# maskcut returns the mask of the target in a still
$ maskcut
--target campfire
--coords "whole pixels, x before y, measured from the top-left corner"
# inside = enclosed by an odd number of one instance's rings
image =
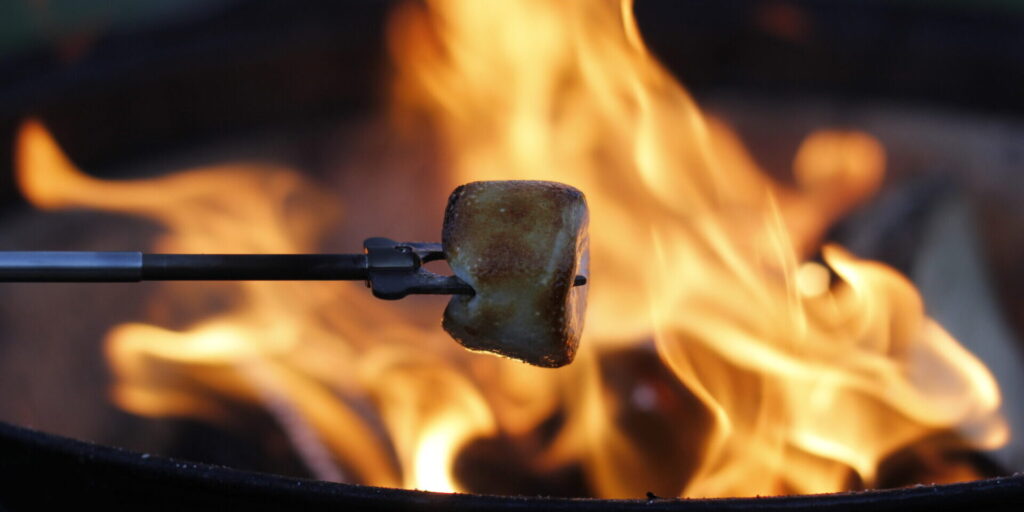
[[[393,303],[375,299],[360,282],[300,282],[166,283],[147,288],[146,304],[137,320],[110,326],[104,341],[112,401],[125,412],[149,418],[186,418],[237,429],[255,414],[270,418],[308,474],[320,480],[433,491],[636,498],[647,496],[699,498],[823,493],[915,484],[880,474],[892,460],[937,484],[987,477],[970,463],[935,462],[943,453],[993,451],[1009,442],[999,387],[990,370],[934,319],[913,284],[895,268],[863,257],[830,239],[830,229],[880,191],[888,164],[886,147],[875,134],[850,126],[822,124],[803,138],[784,177],[763,169],[727,120],[709,115],[648,50],[629,1],[448,1],[399,4],[390,15],[388,42],[394,69],[386,129],[388,136],[429,146],[427,163],[316,176],[299,168],[242,161],[122,179],[101,179],[78,167],[42,122],[30,118],[21,125],[15,142],[17,186],[35,208],[52,211],[95,211],[142,220],[159,230],[148,247],[102,247],[165,253],[285,254],[356,251],[362,238],[383,235],[411,240],[438,240],[446,192],[463,183],[482,180],[549,180],[571,185],[585,192],[590,210],[591,275],[586,325],[575,363],[551,370],[462,349],[439,326],[445,298],[416,297]]]

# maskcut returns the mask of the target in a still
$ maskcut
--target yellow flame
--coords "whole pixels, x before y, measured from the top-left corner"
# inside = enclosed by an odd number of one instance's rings
[[[825,130],[809,135],[794,158],[795,189],[774,182],[755,165],[725,124],[705,118],[691,98],[646,51],[633,18],[631,2],[529,1],[488,4],[457,0],[429,2],[426,10],[411,8],[398,17],[392,39],[400,70],[396,96],[408,111],[425,112],[443,136],[455,183],[475,179],[544,179],[568,182],[586,191],[592,210],[591,246],[594,276],[584,350],[604,351],[653,337],[664,362],[705,406],[715,424],[704,443],[700,468],[676,490],[690,497],[837,491],[849,485],[851,471],[870,487],[882,458],[938,429],[983,424],[962,433],[979,447],[996,447],[1007,435],[998,414],[998,389],[990,374],[924,314],[919,297],[906,280],[882,265],[856,259],[838,247],[825,247],[825,262],[840,278],[833,286],[828,267],[800,260],[814,251],[830,223],[878,189],[885,166],[885,151],[875,138],[857,131]],[[588,391],[578,397],[579,420],[591,434],[571,448],[584,461],[598,496],[638,496],[656,476],[644,469],[658,467],[616,428],[606,400]]]
[[[189,415],[215,419],[230,414],[231,401],[264,404],[285,425],[300,420],[317,434],[304,442],[307,452],[321,451],[339,462],[346,471],[328,471],[318,476],[350,473],[352,480],[387,486],[405,486],[436,490],[456,490],[449,474],[454,455],[461,444],[492,429],[487,408],[471,394],[447,398],[405,373],[430,376],[435,370],[386,355],[398,345],[455,348],[441,331],[418,329],[384,303],[371,298],[360,283],[245,282],[216,285],[169,286],[164,301],[192,302],[227,301],[232,307],[225,312],[202,318],[181,331],[138,322],[115,327],[107,338],[107,355],[117,379],[112,394],[114,401],[127,410],[149,416]],[[339,209],[335,202],[293,170],[248,164],[191,170],[146,180],[102,181],[84,174],[71,163],[47,131],[35,120],[24,123],[17,142],[18,179],[24,193],[38,206],[48,208],[86,207],[141,215],[160,222],[167,230],[154,245],[158,251],[190,253],[289,253],[315,250],[314,239]],[[378,398],[388,433],[382,438],[373,420],[362,413]],[[438,361],[435,387],[448,391],[460,381]],[[405,381],[408,389],[402,392],[388,386]],[[448,454],[438,458],[430,450]],[[430,408],[421,404],[439,401]]]
[[[586,191],[591,208],[592,289],[585,336],[577,362],[556,372],[466,352],[410,309],[373,300],[361,285],[349,283],[254,283],[169,285],[159,290],[161,302],[193,313],[189,320],[118,325],[108,336],[107,351],[116,379],[111,395],[126,410],[152,416],[189,415],[216,420],[229,416],[236,403],[259,404],[278,420],[308,464],[322,478],[443,491],[466,490],[452,469],[470,440],[499,436],[531,454],[522,464],[541,475],[570,466],[581,467],[593,496],[638,498],[651,489],[662,495],[711,496],[820,492],[875,485],[881,460],[935,432],[955,430],[974,448],[995,448],[1009,435],[999,415],[999,390],[989,371],[925,314],[920,297],[908,281],[886,266],[857,258],[836,245],[822,247],[823,263],[808,262],[829,225],[878,188],[885,168],[885,148],[868,133],[824,129],[808,136],[794,158],[795,187],[776,183],[756,165],[727,124],[706,116],[645,48],[629,2],[586,0],[493,2],[447,0],[405,4],[394,15],[389,38],[398,71],[394,89],[396,120],[407,130],[432,129],[439,135],[450,172],[435,178],[449,185],[484,179],[544,179],[566,182]],[[17,177],[26,196],[41,208],[90,208],[141,215],[167,228],[153,249],[168,252],[301,252],[317,250],[317,238],[344,216],[341,204],[292,169],[246,164],[189,170],[147,180],[103,181],[79,172],[40,123],[28,121],[17,139]],[[660,356],[659,367],[622,375],[622,352]],[[367,234],[387,234],[385,222],[365,228]],[[952,469],[950,479],[971,477]]]

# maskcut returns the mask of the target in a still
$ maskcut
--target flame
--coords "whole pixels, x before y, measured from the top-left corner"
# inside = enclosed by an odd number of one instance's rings
[[[206,316],[178,330],[140,323],[120,325],[110,332],[105,348],[117,380],[111,396],[125,410],[152,417],[187,415],[220,421],[231,414],[232,402],[265,406],[290,434],[300,455],[320,478],[447,491],[458,489],[448,476],[453,456],[465,441],[493,430],[491,417],[478,392],[434,354],[409,348],[418,357],[394,356],[395,347],[434,346],[433,352],[456,351],[442,331],[417,328],[387,304],[370,298],[361,283],[239,282],[222,286],[172,285],[166,300],[190,304],[227,301],[232,307],[223,313]],[[17,179],[24,194],[40,208],[92,208],[140,215],[162,224],[167,230],[152,247],[155,251],[189,253],[293,253],[315,251],[315,239],[341,208],[295,170],[249,164],[190,170],[146,180],[104,181],[85,175],[74,166],[38,121],[24,123],[17,142]],[[378,400],[380,419],[363,415]],[[383,419],[387,435],[382,436],[377,425]]]
[[[702,448],[700,467],[675,490],[689,496],[830,492],[847,488],[851,470],[868,487],[875,482],[878,464],[886,456],[938,429],[972,425],[965,434],[975,446],[992,448],[1008,435],[998,416],[999,388],[982,364],[925,315],[918,292],[891,268],[858,259],[835,245],[823,248],[824,265],[804,260],[816,251],[827,226],[877,190],[884,172],[885,150],[870,134],[826,129],[807,136],[794,158],[795,187],[780,186],[759,169],[727,126],[702,114],[693,100],[645,49],[629,1],[529,1],[482,4],[465,0],[427,2],[427,9],[410,7],[397,18],[392,41],[399,67],[398,98],[407,111],[422,112],[442,134],[456,182],[480,179],[545,179],[567,182],[586,191],[592,211],[591,241],[593,278],[585,348],[599,352],[653,338],[662,360],[706,407],[713,425]],[[606,401],[589,389],[578,398],[577,428],[601,433],[575,440],[573,455],[588,462],[590,480],[599,496],[640,496],[657,467],[616,424]]]
[[[821,238],[833,222],[877,190],[884,174],[885,150],[875,138],[857,131],[827,129],[810,134],[794,156],[794,186],[777,183],[760,169],[725,122],[710,118],[646,50],[628,2],[586,0],[494,2],[448,0],[402,5],[394,14],[389,38],[398,71],[394,86],[396,125],[415,135],[425,127],[438,135],[448,173],[435,178],[449,185],[484,179],[542,179],[566,182],[586,192],[591,209],[592,286],[587,329],[576,364],[554,371],[463,351],[418,312],[373,300],[360,284],[259,282],[167,285],[157,291],[166,310],[151,322],[117,326],[107,338],[107,355],[116,378],[111,396],[121,408],[148,416],[186,415],[226,422],[238,406],[257,405],[276,418],[309,468],[320,478],[442,491],[466,491],[456,464],[475,439],[504,439],[525,456],[516,463],[539,475],[579,466],[593,496],[638,497],[651,490],[660,495],[709,496],[826,492],[877,485],[879,465],[886,457],[938,432],[955,431],[973,448],[995,448],[1009,436],[999,413],[999,388],[986,368],[925,314],[919,294],[905,278],[883,265],[858,258]],[[17,139],[17,177],[26,198],[45,209],[90,208],[142,216],[165,227],[153,251],[276,253],[317,251],[319,238],[345,217],[343,205],[294,169],[244,163],[186,171],[144,180],[104,181],[79,172],[39,122],[27,121]],[[658,363],[630,372],[626,354],[656,354]],[[366,235],[387,235],[383,224],[366,227]]]

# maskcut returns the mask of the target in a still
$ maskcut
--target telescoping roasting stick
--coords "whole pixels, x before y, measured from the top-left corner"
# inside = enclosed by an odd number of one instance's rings
[[[365,280],[375,297],[388,300],[400,299],[411,294],[474,294],[473,288],[457,277],[437,274],[423,268],[423,263],[446,259],[441,243],[401,242],[375,236],[365,240],[363,254],[147,254],[135,251],[102,252],[0,251],[0,282],[105,282],[267,280]],[[574,286],[586,284],[586,276],[576,276]]]

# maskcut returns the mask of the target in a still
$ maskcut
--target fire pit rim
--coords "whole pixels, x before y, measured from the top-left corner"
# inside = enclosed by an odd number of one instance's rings
[[[685,498],[611,499],[450,494],[319,481],[239,470],[226,467],[174,459],[105,446],[0,422],[0,507],[38,506],[50,500],[73,498],[80,503],[104,503],[173,506],[200,506],[244,505],[258,509],[302,505],[304,510],[335,509],[342,505],[364,510],[518,510],[527,509],[590,511],[627,510],[932,510],[940,508],[944,510],[1014,510],[1024,505],[1024,473],[964,483],[812,495],[702,499]],[[48,482],[60,482],[62,493],[37,493]]]

